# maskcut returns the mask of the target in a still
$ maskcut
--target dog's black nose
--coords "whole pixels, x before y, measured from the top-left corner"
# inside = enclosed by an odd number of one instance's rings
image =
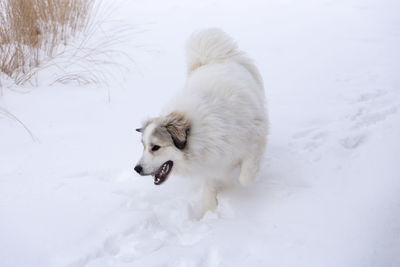
[[[135,166],[134,170],[138,173],[140,174],[141,173],[143,169],[142,166],[138,165],[136,166]]]

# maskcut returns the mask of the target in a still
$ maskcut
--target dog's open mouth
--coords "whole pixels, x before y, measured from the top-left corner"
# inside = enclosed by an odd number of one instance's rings
[[[171,161],[167,161],[155,172],[151,175],[154,177],[154,183],[155,185],[159,185],[163,183],[168,178],[169,174],[172,169],[173,165],[173,162]]]

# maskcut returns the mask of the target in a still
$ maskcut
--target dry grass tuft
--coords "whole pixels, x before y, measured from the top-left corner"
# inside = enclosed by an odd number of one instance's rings
[[[57,47],[62,44],[66,45],[70,39],[75,37],[75,35],[86,28],[90,20],[90,14],[94,4],[94,0],[0,0],[0,71],[4,73],[16,82],[16,84],[20,84],[27,80],[22,78],[33,69],[39,67],[43,58],[49,57],[53,57],[57,50]]]
[[[110,7],[103,7],[102,0],[0,0],[0,99],[3,94],[3,85],[14,91],[14,85],[22,85],[28,82],[34,82],[43,78],[48,84],[59,83],[69,83],[105,85],[109,91],[107,82],[113,75],[107,66],[112,65],[114,69],[124,69],[123,63],[115,63],[114,57],[120,57],[124,53],[113,47],[124,42],[128,31],[133,29],[119,25],[109,29],[103,24],[110,24],[108,20],[111,11]],[[21,124],[34,139],[33,135],[22,121],[0,106],[0,117],[7,117]],[[44,77],[39,76],[45,68]],[[121,58],[130,58],[125,55]]]

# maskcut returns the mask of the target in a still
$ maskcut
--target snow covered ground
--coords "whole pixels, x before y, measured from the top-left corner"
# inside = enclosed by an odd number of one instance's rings
[[[114,16],[138,30],[129,38],[130,46],[126,51],[135,61],[125,80],[117,78],[109,82],[110,102],[107,90],[93,86],[61,85],[49,86],[45,79],[38,81],[39,87],[24,87],[25,95],[5,88],[0,103],[22,120],[32,131],[38,140],[34,142],[18,123],[0,116],[0,266],[5,267],[72,267],[167,266],[189,267],[256,266],[400,266],[400,2],[395,0],[351,0],[185,1],[137,0],[115,3]],[[160,187],[153,186],[152,179],[135,175],[133,168],[142,151],[140,137],[134,130],[144,118],[157,114],[171,94],[182,87],[185,78],[184,42],[193,30],[211,26],[220,27],[236,39],[240,47],[254,59],[264,77],[271,125],[268,150],[258,180],[248,188],[234,187],[220,194],[218,211],[209,213],[200,221],[190,220],[187,210],[192,194],[189,179],[174,177]]]

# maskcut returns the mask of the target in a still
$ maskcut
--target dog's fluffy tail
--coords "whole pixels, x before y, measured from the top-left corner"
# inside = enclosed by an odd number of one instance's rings
[[[223,60],[234,56],[239,54],[236,43],[232,40],[233,39],[221,30],[216,28],[209,28],[211,29],[206,29],[196,32],[192,35],[188,41],[187,46],[187,68],[188,73],[190,73],[199,67],[210,63],[223,61]]]
[[[263,82],[258,70],[250,59],[242,52],[238,48],[233,39],[220,29],[216,28],[210,28],[195,32],[189,39],[187,43],[187,72],[189,74],[201,66],[212,63],[221,62],[227,59],[231,59],[242,65],[244,67],[250,72],[258,83],[263,87]]]

